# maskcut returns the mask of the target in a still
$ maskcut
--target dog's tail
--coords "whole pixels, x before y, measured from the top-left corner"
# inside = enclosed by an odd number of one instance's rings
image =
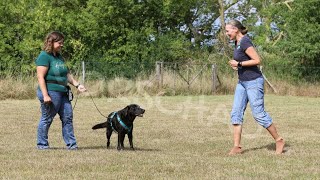
[[[102,128],[106,128],[107,126],[107,122],[103,122],[105,123],[96,124],[96,125],[92,127],[93,130]]]

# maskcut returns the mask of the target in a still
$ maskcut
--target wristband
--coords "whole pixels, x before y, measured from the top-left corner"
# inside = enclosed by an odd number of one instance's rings
[[[80,82],[79,84],[75,86],[77,88],[81,85]]]
[[[242,67],[242,62],[238,62],[237,66],[240,68]]]

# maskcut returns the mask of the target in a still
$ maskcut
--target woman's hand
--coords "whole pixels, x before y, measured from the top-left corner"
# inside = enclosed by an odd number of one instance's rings
[[[44,104],[50,104],[51,102],[51,97],[49,96],[44,95],[43,98]]]
[[[85,86],[80,84],[77,89],[81,92],[85,92],[86,90],[86,88],[84,87]]]
[[[229,64],[232,68],[234,70],[238,70],[238,62],[235,60],[231,60],[230,59]]]
[[[68,81],[69,83],[76,87],[79,92],[85,92],[86,90],[86,88],[84,87],[85,86],[76,81],[70,73],[67,74]]]

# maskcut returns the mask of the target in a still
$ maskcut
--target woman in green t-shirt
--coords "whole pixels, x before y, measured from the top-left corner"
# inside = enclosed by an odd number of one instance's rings
[[[69,83],[77,88],[81,92],[86,91],[86,88],[73,78],[73,77],[70,73],[60,52],[64,42],[64,35],[59,32],[56,31],[49,33],[45,39],[43,49],[36,60],[37,70],[37,77],[39,86],[37,90],[37,94],[41,107],[41,115],[38,127],[37,140],[37,145],[38,149],[49,149],[48,136],[48,130],[56,114],[59,114],[62,124],[62,135],[68,149],[73,150],[78,148],[74,134],[73,125],[73,115],[72,106],[68,96],[68,91],[67,84]]]

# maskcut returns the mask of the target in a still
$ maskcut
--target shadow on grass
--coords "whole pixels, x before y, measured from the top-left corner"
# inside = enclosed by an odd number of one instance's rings
[[[91,150],[100,149],[113,150],[117,150],[116,147],[112,147],[108,148],[105,146],[92,146],[88,147],[80,147],[77,149],[82,150]],[[129,148],[124,148],[124,151],[130,151],[135,152],[136,150],[136,152],[140,151],[145,152],[151,152],[160,151],[159,149],[155,149],[141,148],[136,148],[133,150],[132,150]]]
[[[262,149],[266,149],[270,151],[275,151],[276,149],[276,144],[274,143],[270,143],[270,144],[259,147],[252,148],[243,150],[243,153],[248,153],[246,152],[254,151]],[[290,146],[291,145],[287,142],[285,142],[284,151],[283,149],[283,154],[285,154],[288,150],[288,149]]]
[[[100,149],[111,150],[117,150],[116,147],[112,147],[108,148],[105,146],[90,146],[86,147],[78,147],[78,151],[87,150],[96,150]],[[136,148],[133,150],[130,149],[125,147],[123,151],[141,152],[153,152],[162,151],[158,149],[141,148]],[[67,148],[61,147],[50,147],[50,148],[46,150],[67,150]],[[74,151],[72,150],[71,150],[69,151]]]

